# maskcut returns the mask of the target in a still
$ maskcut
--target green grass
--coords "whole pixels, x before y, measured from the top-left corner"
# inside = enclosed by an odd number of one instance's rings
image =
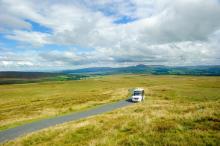
[[[123,87],[119,88],[115,86],[112,86],[106,82],[101,80],[97,80],[97,77],[92,79],[75,81],[67,81],[35,83],[24,84],[4,85],[0,85],[0,129],[4,129],[32,121],[38,119],[46,118],[51,116],[55,116],[67,113],[81,110],[93,107],[101,104],[106,103],[112,102],[126,97],[128,93],[127,91],[128,89]]]
[[[80,145],[104,145],[108,146],[117,145],[199,145],[220,145],[220,139],[220,77],[171,76],[120,75],[116,75],[77,81],[53,82],[33,84],[1,86],[0,91],[4,87],[4,92],[1,92],[1,106],[4,101],[16,109],[9,108],[8,114],[13,115],[18,118],[27,116],[23,110],[19,106],[21,101],[27,103],[26,108],[29,108],[32,118],[35,119],[39,118],[33,115],[35,107],[39,107],[38,112],[45,116],[56,114],[68,113],[70,111],[76,111],[83,107],[93,106],[98,103],[105,103],[115,101],[124,98],[128,95],[128,89],[135,87],[143,87],[146,91],[146,100],[142,103],[138,103],[115,111],[81,120],[67,123],[36,132],[20,138],[14,141],[8,142],[3,145]],[[36,99],[40,99],[38,104],[27,104]],[[1,121],[13,121],[13,118],[7,117]],[[47,112],[48,107],[53,107],[53,112]],[[65,105],[56,104],[55,100],[58,100]],[[13,110],[21,111],[19,117]],[[69,111],[69,106],[72,107],[78,107]],[[3,108],[1,107],[1,114],[7,106]],[[30,97],[26,94],[34,94]],[[41,101],[44,96],[46,100]],[[64,104],[67,102],[72,104]],[[41,89],[44,91],[37,91]]]
[[[90,76],[90,75],[69,74],[70,75],[64,74],[55,74],[51,73],[49,76],[46,72],[45,75],[41,75],[41,73],[38,74],[37,72],[33,74],[37,75],[35,76],[31,76],[31,72],[29,75],[27,72],[22,75],[22,73],[14,73],[14,75],[12,74],[11,76],[6,74],[5,76],[1,76],[1,71],[0,73],[0,85],[14,84],[18,84],[35,83],[57,81],[62,81],[75,80],[79,80],[87,78],[94,77],[99,76],[97,75]]]

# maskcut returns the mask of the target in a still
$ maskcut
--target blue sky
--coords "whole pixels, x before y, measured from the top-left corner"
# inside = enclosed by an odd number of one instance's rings
[[[219,0],[144,0],[120,0],[116,1],[112,0],[93,0],[70,1],[69,0],[59,1],[48,0],[40,3],[35,0],[17,0],[16,3],[12,0],[0,0],[0,70],[38,70],[45,71],[49,70],[72,69],[99,66],[107,66],[114,67],[135,65],[139,64],[179,66],[196,65],[219,65],[220,39],[220,14],[220,5]]]
[[[31,20],[28,19],[24,21],[28,22],[27,23],[31,24],[32,30],[33,31],[35,31],[45,33],[51,33],[49,34],[53,33],[53,30],[43,25],[41,25],[41,24]]]

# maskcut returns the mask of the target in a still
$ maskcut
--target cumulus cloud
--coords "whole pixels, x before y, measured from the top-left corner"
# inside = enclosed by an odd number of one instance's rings
[[[143,0],[108,0],[104,1],[100,0],[94,1],[87,0],[77,1],[48,1],[40,3],[37,1],[20,0],[16,3],[10,0],[2,0],[0,3],[0,12],[5,15],[0,15],[0,30],[5,38],[25,44],[34,46],[33,50],[44,45],[53,44],[67,46],[80,46],[80,49],[92,48],[94,50],[81,52],[79,49],[61,50],[53,50],[53,49],[37,52],[36,60],[43,62],[47,62],[51,66],[63,66],[71,68],[83,66],[116,66],[132,65],[140,63],[147,64],[182,65],[192,65],[219,64],[219,55],[220,49],[219,44],[220,32],[220,2],[217,0],[156,0],[151,0],[147,1]],[[47,32],[36,30],[30,21],[34,22],[44,27],[51,29],[51,32]],[[37,61],[31,61],[30,66],[35,65]],[[9,65],[4,62],[4,66]]]
[[[151,41],[154,43],[160,43],[186,41],[195,41],[200,40],[202,41],[208,39],[208,36],[219,29],[220,29],[220,15],[216,15],[220,13],[220,4],[216,1],[195,0],[193,1],[186,0],[184,1],[177,1],[171,2],[169,6],[168,6],[160,13],[142,22],[149,26],[145,27],[147,28],[143,28],[142,36],[141,37],[141,41]]]
[[[30,30],[31,29],[31,25],[30,24],[15,17],[9,15],[9,16],[1,14],[0,15],[0,32],[3,32],[8,31],[13,28],[14,29],[26,29]]]
[[[30,31],[24,31],[16,30],[11,33],[13,34],[7,35],[6,34],[6,38],[19,41],[29,43],[35,46],[43,45],[46,44],[50,44],[50,39],[49,41],[50,34],[38,32]]]

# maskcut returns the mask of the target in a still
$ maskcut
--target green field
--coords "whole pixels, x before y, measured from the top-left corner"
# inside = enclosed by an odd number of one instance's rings
[[[102,80],[100,76],[99,78],[90,79],[86,80],[70,81],[57,81],[34,83],[22,84],[4,85],[0,85],[0,130],[2,130],[35,120],[72,112],[94,107],[100,104],[112,102],[116,101],[120,99],[126,98],[128,94],[128,90],[127,86],[110,84],[106,79]],[[116,82],[113,84],[117,84],[117,80]]]
[[[0,126],[2,130],[35,120],[81,110],[94,107],[101,104],[112,102],[122,99],[126,99],[129,95],[128,90],[134,87],[144,87],[146,94],[145,101],[108,113],[74,122],[67,123],[36,132],[20,138],[14,141],[8,142],[2,145],[58,145],[104,145],[108,146],[119,145],[177,145],[220,145],[220,77],[173,76],[163,75],[165,76],[142,75],[113,75],[74,81],[59,81],[23,84],[3,85],[0,86]]]

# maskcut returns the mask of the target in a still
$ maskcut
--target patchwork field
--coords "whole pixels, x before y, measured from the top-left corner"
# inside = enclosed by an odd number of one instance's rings
[[[109,76],[99,77],[76,81],[47,82],[26,84],[0,85],[0,125],[2,130],[39,119],[94,107],[100,104],[112,102],[122,99],[126,99],[129,95],[129,89],[136,87],[143,87],[146,92],[145,102],[137,103],[132,105],[115,111],[74,122],[70,122],[33,133],[10,142],[5,143],[2,145],[84,145],[104,145],[108,146],[117,145],[194,145],[220,145],[220,77],[172,76],[133,75],[113,75]]]

